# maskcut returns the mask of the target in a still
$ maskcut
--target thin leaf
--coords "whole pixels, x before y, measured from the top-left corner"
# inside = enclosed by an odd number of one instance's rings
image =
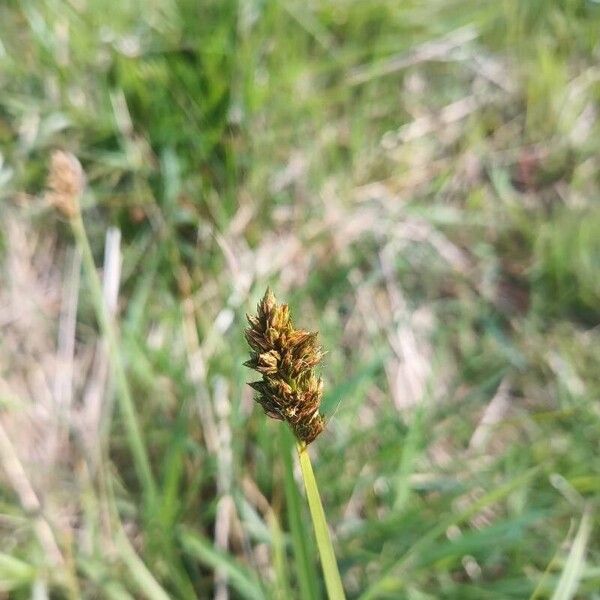
[[[7,554],[0,553],[0,591],[4,592],[8,592],[24,586],[32,582],[35,576],[35,569],[27,563]]]
[[[399,512],[403,511],[409,499],[411,489],[410,480],[418,448],[421,442],[423,421],[423,409],[419,408],[414,414],[406,437],[402,447],[401,459],[398,471],[398,477],[396,485],[396,497],[394,505],[395,511]]]
[[[380,578],[374,583],[360,596],[360,600],[370,600],[377,597],[383,591],[391,591],[397,587],[400,582],[394,572],[401,570],[417,555],[432,545],[450,526],[464,521],[481,511],[485,507],[498,501],[535,476],[539,472],[539,467],[535,467],[485,495],[462,512],[451,516],[432,528],[425,534],[404,554],[391,565],[385,569]]]
[[[585,555],[587,546],[592,530],[592,514],[589,508],[584,513],[581,520],[580,525],[570,551],[557,587],[553,595],[551,600],[569,600],[574,597],[577,592],[582,575],[585,563]]]
[[[117,535],[117,545],[121,558],[128,568],[131,575],[146,598],[153,600],[169,600],[169,596],[156,580],[145,564],[137,554],[131,545],[124,532],[120,531]]]
[[[228,555],[214,548],[213,544],[209,541],[202,538],[196,533],[184,530],[180,532],[180,539],[184,549],[187,553],[211,568],[218,568],[223,570],[227,574],[229,581],[242,597],[251,600],[264,600],[265,596],[256,576],[233,559]]]
[[[278,600],[286,600],[293,597],[287,566],[287,562],[285,538],[275,514],[271,511],[268,519],[271,532],[273,559],[276,581],[276,588],[275,595]]]

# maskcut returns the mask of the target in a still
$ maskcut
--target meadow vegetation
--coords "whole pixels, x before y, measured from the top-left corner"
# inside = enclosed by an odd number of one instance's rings
[[[326,597],[291,435],[253,401],[243,328],[268,284],[290,307],[296,321],[321,333],[326,430],[309,446],[346,594],[350,599],[600,599],[600,36],[600,3],[594,0],[396,1],[123,0],[4,0],[0,13],[0,598],[267,598],[314,600]],[[57,148],[77,155],[88,180],[81,207],[86,236],[50,205],[45,191],[50,157]]]

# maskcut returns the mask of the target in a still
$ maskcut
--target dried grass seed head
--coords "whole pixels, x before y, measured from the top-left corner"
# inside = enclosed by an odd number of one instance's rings
[[[314,440],[324,428],[324,420],[319,411],[323,390],[322,380],[315,375],[314,369],[321,361],[323,353],[317,341],[318,333],[294,328],[287,304],[278,304],[271,290],[267,289],[263,299],[258,303],[256,316],[246,315],[250,326],[245,330],[245,336],[252,350],[250,360],[243,364],[261,373],[262,380],[248,384],[258,392],[256,400],[270,417],[288,422],[298,439],[308,444]]]
[[[85,178],[83,169],[79,161],[73,154],[58,150],[52,153],[47,184],[48,190],[46,194],[47,201],[66,217],[70,219],[76,216],[79,212],[79,202],[85,186]]]

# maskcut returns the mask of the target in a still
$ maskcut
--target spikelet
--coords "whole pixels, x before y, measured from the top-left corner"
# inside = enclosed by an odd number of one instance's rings
[[[257,371],[263,376],[261,380],[248,384],[258,392],[255,399],[261,405],[268,416],[288,423],[298,439],[309,445],[324,429],[324,420],[319,411],[323,390],[322,380],[314,375],[314,369],[321,361],[323,353],[317,342],[318,334],[304,330],[295,329],[292,323],[288,306],[284,304],[278,304],[272,292],[268,288],[257,308],[256,316],[246,315],[250,326],[245,331],[245,336],[252,350],[250,359],[244,365]]]
[[[83,170],[77,158],[72,154],[58,150],[52,153],[50,168],[47,183],[48,190],[46,196],[48,202],[52,205],[67,218],[71,219],[79,213],[79,202],[85,186],[85,178]]]

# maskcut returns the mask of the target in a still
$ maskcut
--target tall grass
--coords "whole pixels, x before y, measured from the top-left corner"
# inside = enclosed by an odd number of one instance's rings
[[[600,133],[597,60],[599,3],[576,0],[518,2],[290,2],[282,3],[194,1],[114,4],[25,0],[0,5],[0,415],[3,451],[0,455],[0,593],[15,597],[163,597],[322,598],[327,588],[307,526],[311,517],[294,478],[294,446],[254,406],[244,381],[243,315],[268,280],[320,331],[326,348],[323,411],[329,422],[312,451],[346,594],[353,598],[592,598],[598,588],[598,397],[600,389],[598,214]],[[77,155],[86,169],[90,194],[82,198],[81,221],[57,216],[43,198],[49,156],[58,147]],[[116,313],[106,316],[99,277],[108,228],[122,232]],[[89,429],[86,413],[90,398],[103,408],[100,429]],[[99,459],[88,454],[90,439],[104,443]],[[74,276],[80,251],[85,277]]]

